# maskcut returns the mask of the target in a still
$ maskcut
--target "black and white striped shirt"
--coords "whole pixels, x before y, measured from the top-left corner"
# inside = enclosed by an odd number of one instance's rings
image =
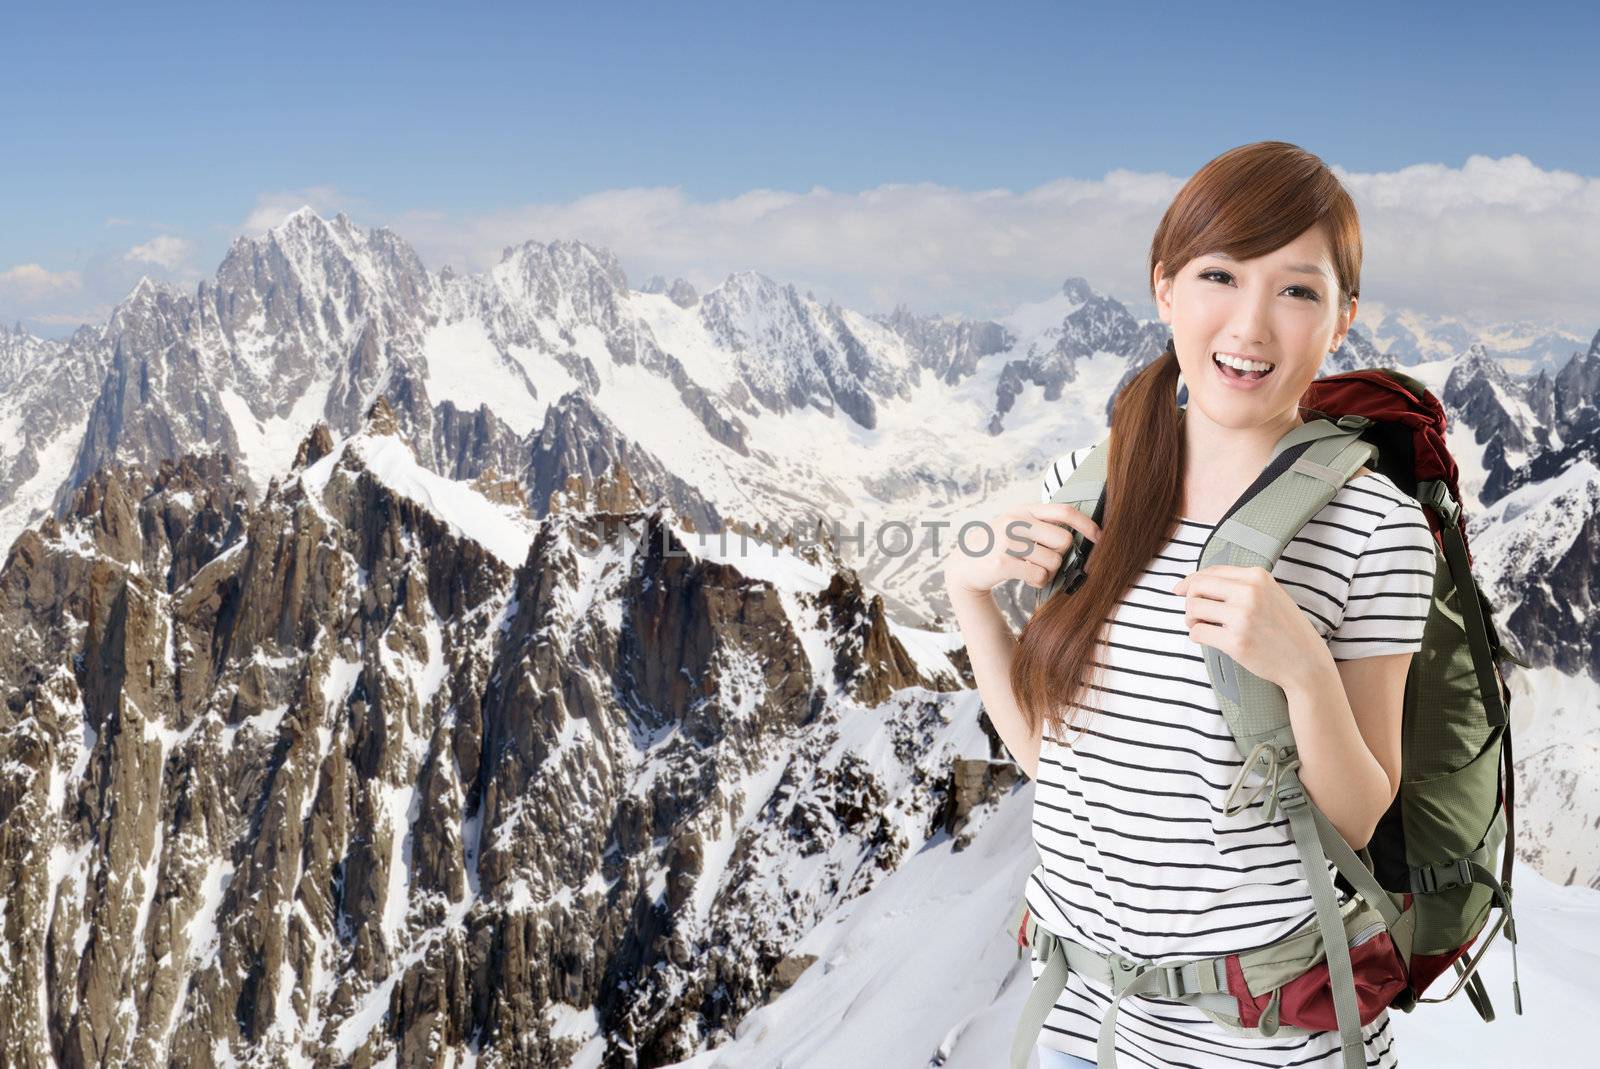
[[[1316,924],[1313,900],[1285,816],[1265,824],[1259,800],[1231,818],[1223,815],[1223,799],[1244,761],[1224,721],[1203,661],[1203,647],[1188,637],[1182,596],[1169,592],[1176,580],[1194,571],[1211,526],[1186,518],[1120,602],[1095,659],[1105,666],[1101,685],[1086,692],[1086,710],[1074,710],[1086,733],[1069,732],[1070,746],[1047,736],[1041,748],[1032,825],[1040,862],[1027,881],[1027,901],[1042,925],[1078,942],[1140,961],[1223,955],[1261,946]],[[1348,481],[1291,543],[1271,571],[1341,660],[1420,650],[1435,570],[1434,544],[1422,507],[1382,474],[1364,473]],[[1247,1066],[1342,1066],[1337,1031],[1267,1038],[1236,1037],[1186,1003],[1131,995],[1120,1004],[1116,1043],[1121,1069],[1230,1069]],[[1109,987],[1069,971],[1068,982],[1040,1037],[1040,1042],[1093,1062],[1100,1023],[1111,1000]],[[1364,1028],[1368,1066],[1397,1066],[1387,1010]],[[1041,498],[1046,501],[1090,450],[1086,445],[1047,467]]]

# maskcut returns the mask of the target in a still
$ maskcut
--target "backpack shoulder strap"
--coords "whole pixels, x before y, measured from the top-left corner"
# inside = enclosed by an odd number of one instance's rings
[[[1109,436],[1094,445],[1089,452],[1051,496],[1051,502],[1069,504],[1088,515],[1098,524],[1103,524],[1106,498],[1106,482],[1109,451]],[[1060,592],[1073,593],[1084,579],[1084,565],[1094,543],[1079,532],[1074,532],[1073,541],[1064,554],[1062,564],[1050,581],[1038,594],[1030,611],[1034,611],[1048,599]]]
[[[1224,515],[1203,546],[1197,567],[1219,564],[1262,567],[1270,571],[1285,548],[1364,463],[1376,456],[1376,448],[1359,436],[1370,420],[1349,414],[1338,421],[1319,419],[1304,423],[1284,435],[1263,471]],[[1206,664],[1222,706],[1223,714],[1243,755],[1263,741],[1281,749],[1294,747],[1286,699],[1278,685],[1254,676],[1217,648],[1205,647]]]

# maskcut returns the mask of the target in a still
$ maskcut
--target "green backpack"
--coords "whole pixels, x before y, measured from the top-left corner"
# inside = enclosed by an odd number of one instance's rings
[[[1231,816],[1265,793],[1264,820],[1287,815],[1315,903],[1317,925],[1273,945],[1219,957],[1158,962],[1105,955],[1042,928],[1023,900],[1007,926],[1019,948],[1044,962],[1015,1033],[1010,1065],[1023,1069],[1071,969],[1109,985],[1113,997],[1099,1033],[1097,1064],[1115,1069],[1115,1020],[1122,997],[1137,994],[1189,1002],[1230,1032],[1247,1036],[1301,1035],[1338,1029],[1346,1069],[1366,1066],[1362,1029],[1390,1005],[1409,1013],[1417,1004],[1447,1001],[1463,988],[1484,1022],[1495,1016],[1477,967],[1502,928],[1512,946],[1514,1012],[1522,1014],[1511,906],[1514,777],[1506,686],[1499,659],[1527,665],[1500,645],[1490,604],[1473,579],[1456,489],[1456,467],[1444,445],[1444,409],[1419,381],[1393,369],[1364,369],[1317,379],[1304,400],[1314,417],[1282,436],[1268,465],[1212,531],[1196,567],[1217,563],[1273,568],[1284,548],[1364,463],[1426,506],[1438,545],[1432,607],[1405,685],[1402,780],[1397,796],[1365,848],[1355,852],[1304,792],[1285,693],[1210,646],[1204,648],[1207,671],[1245,763],[1225,800]],[[1108,440],[1102,440],[1052,497],[1103,521]],[[1057,593],[1069,596],[1080,586],[1092,544],[1079,533],[1033,609]],[[1458,974],[1450,990],[1437,998],[1421,995],[1451,965]],[[1234,809],[1246,776],[1260,766],[1265,779]],[[1475,954],[1465,957],[1497,907],[1500,916]],[[1498,878],[1492,870],[1495,851],[1502,851]],[[1341,875],[1330,880],[1329,860]]]

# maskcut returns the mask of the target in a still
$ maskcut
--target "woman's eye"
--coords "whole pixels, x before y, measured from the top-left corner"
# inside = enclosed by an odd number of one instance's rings
[[[1218,281],[1224,283],[1231,282],[1231,276],[1226,272],[1215,269],[1209,269],[1202,272],[1197,276],[1203,279],[1210,279],[1214,278]],[[1295,291],[1304,299],[1315,301],[1319,299],[1316,293],[1302,286],[1295,285],[1286,288],[1286,292]]]

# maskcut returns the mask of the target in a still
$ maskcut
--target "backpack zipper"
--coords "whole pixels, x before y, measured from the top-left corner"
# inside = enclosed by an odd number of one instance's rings
[[[1352,948],[1363,944],[1386,930],[1386,924],[1380,920],[1357,934],[1353,941],[1349,944]]]

